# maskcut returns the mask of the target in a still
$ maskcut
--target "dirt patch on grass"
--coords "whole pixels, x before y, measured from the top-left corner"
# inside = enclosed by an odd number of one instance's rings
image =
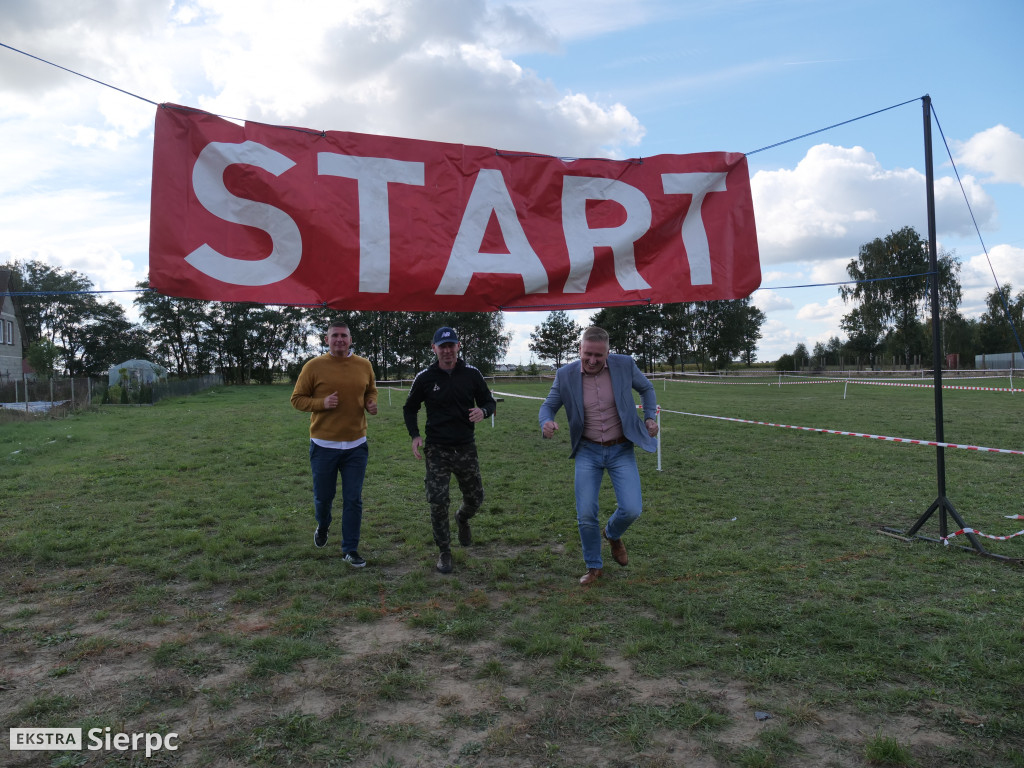
[[[321,629],[282,634],[275,616],[232,604],[228,592],[197,592],[187,584],[141,586],[113,571],[83,570],[4,578],[0,618],[0,722],[23,727],[110,727],[116,731],[178,733],[180,748],[150,764],[209,765],[343,764],[350,761],[369,766],[597,766],[680,766],[708,768],[736,765],[850,768],[864,765],[865,744],[882,734],[922,759],[955,746],[955,740],[910,714],[882,722],[804,702],[795,690],[751,693],[739,682],[704,680],[698,673],[659,678],[639,676],[631,660],[615,654],[590,659],[588,669],[560,669],[555,655],[532,657],[516,653],[496,638],[460,640],[414,622],[410,612],[388,611],[364,621],[338,620]],[[11,766],[51,765],[54,753],[10,752]],[[498,606],[503,598],[475,592],[468,600]],[[102,752],[82,752],[83,757],[97,761]],[[76,581],[105,587],[76,589]]]

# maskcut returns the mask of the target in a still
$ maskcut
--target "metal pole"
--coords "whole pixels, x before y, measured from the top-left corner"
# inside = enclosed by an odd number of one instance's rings
[[[931,97],[926,94],[922,99],[924,126],[928,242],[933,344],[933,362],[936,441],[941,444],[945,441],[942,394],[941,331],[937,253],[931,121]],[[944,449],[940,444],[936,447],[938,495],[936,499],[928,509],[908,531],[907,536],[913,536],[934,511],[939,511],[940,536],[944,538],[948,535],[947,511],[962,529],[968,527],[946,496],[946,482],[944,456]],[[976,535],[971,532],[966,536],[978,553],[987,554]]]
[[[927,209],[929,264],[931,275],[931,301],[933,344],[933,360],[936,440],[940,443],[944,442],[942,387],[942,369],[939,363],[941,356],[941,330],[936,237],[936,230],[931,123],[931,103],[930,96],[926,94],[923,99]],[[944,453],[944,448],[940,446],[937,449],[937,466],[938,496],[944,499],[946,495]],[[945,508],[942,504],[940,510],[940,536],[947,536]]]

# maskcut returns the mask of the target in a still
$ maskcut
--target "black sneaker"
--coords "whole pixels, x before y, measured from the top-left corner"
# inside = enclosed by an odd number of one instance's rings
[[[352,566],[352,567],[359,568],[365,567],[366,561],[359,555],[357,551],[352,551],[344,554],[344,560]]]
[[[455,518],[458,530],[458,539],[461,546],[467,547],[472,544],[472,537],[471,528],[469,522],[461,518],[459,514],[455,514]]]
[[[322,548],[327,545],[328,537],[328,531],[322,531],[318,525],[314,533],[314,545],[318,548]]]
[[[453,572],[453,564],[451,552],[441,552],[438,560],[436,566],[437,571],[443,574],[449,574]]]

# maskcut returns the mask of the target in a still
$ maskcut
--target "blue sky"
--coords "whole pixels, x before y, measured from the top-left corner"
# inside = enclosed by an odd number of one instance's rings
[[[0,5],[0,41],[155,102],[173,101],[240,118],[572,156],[632,157],[668,153],[748,151],[764,280],[752,300],[768,314],[758,358],[766,360],[838,335],[843,306],[836,287],[789,289],[784,286],[842,281],[860,245],[909,224],[926,233],[922,96],[929,93],[972,206],[969,211],[934,123],[939,249],[955,251],[962,264],[963,313],[976,316],[997,279],[1024,289],[1024,116],[1019,80],[1024,64],[1018,37],[1024,26],[1024,4],[1013,1],[855,0],[841,4],[811,0],[510,0],[336,0],[288,4],[269,0],[111,0],[101,4],[11,0]],[[0,259],[36,259],[87,274],[100,290],[125,290],[146,277],[154,105],[0,48]],[[529,362],[528,335],[545,314],[506,313],[506,326],[514,335],[509,362]],[[755,150],[908,101],[907,105],[763,151]],[[972,209],[988,253],[987,258],[970,217]],[[111,294],[128,305],[132,294]]]

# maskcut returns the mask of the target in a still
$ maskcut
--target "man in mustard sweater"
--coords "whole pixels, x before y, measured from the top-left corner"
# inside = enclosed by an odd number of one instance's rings
[[[328,353],[311,359],[303,366],[291,396],[293,408],[310,413],[310,461],[312,472],[316,526],[313,542],[318,549],[327,544],[338,475],[342,478],[342,551],[345,561],[359,569],[367,564],[358,552],[362,514],[362,490],[368,459],[366,412],[374,416],[378,411],[374,371],[369,361],[351,352],[352,337],[346,320],[333,320],[327,332]]]

